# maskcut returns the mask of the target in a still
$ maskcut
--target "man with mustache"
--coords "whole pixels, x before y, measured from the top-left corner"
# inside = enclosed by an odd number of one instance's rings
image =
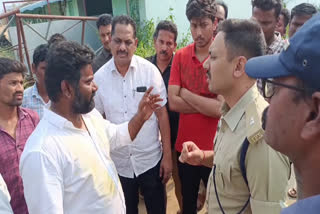
[[[201,149],[208,150],[213,150],[213,142],[220,114],[220,110],[221,103],[217,98],[216,94],[209,92],[206,77],[206,71],[203,67],[203,63],[209,56],[209,48],[213,40],[213,36],[214,30],[218,21],[214,15],[216,11],[216,6],[214,0],[189,0],[186,7],[186,14],[190,24],[190,29],[194,43],[193,43],[176,52],[172,65],[168,91],[169,95],[169,106],[171,110],[180,113],[178,133],[175,148],[179,156],[182,150],[182,143],[188,141],[194,141]],[[183,207],[183,213],[196,213],[197,207],[197,200],[200,181],[202,180],[206,187],[211,168],[204,166],[193,166],[189,164],[178,162],[178,169],[182,187]]]
[[[294,165],[296,174],[301,182],[297,182],[299,193],[298,201],[282,211],[281,214],[298,214],[302,213],[311,214],[315,214],[319,213],[320,207],[320,155],[320,87],[319,83],[320,75],[320,45],[319,41],[320,33],[320,15],[315,15],[305,23],[289,40],[290,44],[285,51],[278,55],[258,57],[250,59],[247,63],[246,68],[246,72],[250,77],[263,79],[263,95],[270,100],[270,105],[267,113],[267,117],[265,135],[265,141],[274,149],[288,156]]]
[[[97,84],[100,88],[95,98],[97,110],[113,123],[118,124],[128,121],[137,111],[138,103],[146,89],[152,85],[156,93],[158,93],[163,100],[160,104],[160,106],[145,124],[137,137],[132,144],[112,149],[111,150],[111,156],[117,168],[124,191],[126,201],[127,213],[138,214],[138,189],[142,190],[148,213],[161,214],[166,212],[164,187],[171,176],[172,166],[170,134],[170,128],[167,110],[166,109],[166,89],[160,73],[154,65],[145,59],[138,56],[134,55],[138,41],[136,37],[136,25],[132,18],[125,16],[113,17],[112,26],[112,36],[110,45],[113,58],[98,70],[94,77]],[[159,130],[161,135],[161,142],[159,136]]]
[[[289,159],[274,150],[266,144],[263,138],[263,131],[261,121],[262,112],[268,104],[258,92],[255,79],[248,77],[245,72],[245,67],[247,60],[253,57],[263,55],[265,51],[265,41],[259,24],[252,20],[241,20],[231,19],[223,22],[219,26],[217,35],[209,50],[210,58],[205,62],[204,66],[208,71],[209,90],[223,96],[225,100],[221,110],[222,114],[218,131],[214,143],[214,151],[200,150],[195,143],[189,141],[183,144],[183,149],[180,157],[181,161],[194,165],[204,165],[213,168],[208,186],[208,214],[225,213],[260,214],[279,214],[281,210],[280,201],[284,201],[290,170]]]
[[[0,172],[8,188],[11,198],[11,206],[15,214],[26,214],[28,211],[24,196],[24,192],[23,183],[19,171],[19,164],[20,158],[28,138],[35,128],[39,121],[37,113],[29,109],[19,107],[22,104],[24,87],[23,88],[24,73],[27,71],[24,65],[17,61],[6,58],[0,58]]]
[[[25,187],[25,195],[29,211],[33,214],[56,214],[60,213],[83,214],[93,213],[97,214],[114,213],[125,214],[125,201],[118,175],[110,155],[110,149],[132,144],[140,129],[152,114],[155,108],[160,107],[156,103],[161,100],[158,95],[150,95],[152,87],[146,91],[138,105],[138,110],[128,122],[116,125],[104,120],[100,114],[94,108],[95,104],[93,98],[98,88],[93,81],[92,61],[94,53],[87,47],[71,41],[65,41],[49,49],[47,70],[45,76],[45,83],[51,103],[50,109],[45,109],[44,116],[28,140],[21,159],[20,170]]]
[[[100,52],[94,59],[92,65],[94,74],[101,66],[102,66],[112,58],[112,55],[110,50],[111,34],[111,28],[112,28],[111,24],[112,20],[112,16],[109,14],[103,14],[98,17],[96,24],[96,25],[98,29],[101,42],[103,46],[101,51]]]
[[[172,21],[164,20],[159,22],[157,26],[153,36],[154,40],[154,46],[156,51],[156,55],[146,58],[156,66],[161,73],[163,80],[167,90],[168,90],[168,84],[170,76],[172,62],[177,45],[176,41],[178,34],[177,27]],[[175,186],[175,192],[177,200],[179,205],[179,209],[182,210],[182,206],[181,185],[178,173],[177,166],[177,160],[176,153],[174,147],[176,140],[178,128],[179,117],[179,113],[170,110],[168,102],[167,102],[166,106],[169,116],[170,127],[171,135],[172,163],[172,174]]]

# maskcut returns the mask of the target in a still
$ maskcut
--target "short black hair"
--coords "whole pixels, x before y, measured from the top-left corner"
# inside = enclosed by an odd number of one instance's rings
[[[309,3],[302,3],[298,5],[296,5],[293,9],[292,7],[291,14],[291,21],[295,15],[296,16],[308,15],[312,16],[318,12],[316,7],[313,5]]]
[[[268,11],[274,9],[275,9],[275,17],[278,18],[280,14],[282,7],[282,0],[252,0],[252,8],[256,7],[264,11]]]
[[[282,14],[284,18],[284,26],[285,28],[288,24],[290,20],[290,13],[288,9],[286,8],[282,8],[281,13],[280,11],[281,16]]]
[[[63,35],[59,33],[57,33],[53,34],[50,38],[49,37],[48,44],[49,49],[51,46],[63,41],[66,41],[66,39]]]
[[[35,48],[37,49],[34,50],[33,57],[33,62],[36,67],[38,67],[39,63],[42,62],[46,61],[46,59],[48,51],[48,45],[46,44],[42,44]]]
[[[175,25],[172,21],[164,20],[159,22],[153,35],[153,38],[156,39],[157,39],[158,35],[160,30],[165,30],[170,32],[174,34],[174,38],[175,42],[176,42],[178,34],[177,28],[176,23]]]
[[[112,16],[109,14],[103,14],[99,16],[97,22],[96,20],[96,25],[99,30],[100,26],[107,26],[112,24]]]
[[[81,76],[80,71],[84,66],[91,64],[94,57],[94,53],[89,47],[81,45],[76,42],[72,41],[63,41],[58,43],[49,49],[47,60],[47,66],[45,74],[45,84],[48,95],[51,101],[55,102],[59,101],[60,96],[61,92],[61,83],[64,79],[71,84],[74,88],[78,88],[79,81]]]
[[[223,7],[225,12],[225,19],[227,19],[228,15],[228,7],[224,1],[220,0],[218,0],[217,2],[216,0],[216,5],[219,5]]]
[[[131,25],[133,29],[133,37],[136,38],[136,24],[134,20],[130,17],[126,15],[119,15],[121,16],[117,16],[113,18],[112,23],[112,30],[111,32],[113,36],[115,32],[115,26],[118,24]]]
[[[205,17],[210,18],[214,23],[215,18],[214,14],[216,13],[216,7],[215,0],[189,0],[186,6],[186,15],[189,21],[190,21],[194,18],[203,18]]]
[[[224,32],[224,38],[226,49],[227,47],[228,60],[232,60],[235,56],[244,56],[248,59],[253,58],[251,57],[261,56],[265,54],[266,45],[262,30],[259,24],[254,20],[250,19],[246,20],[236,19],[229,19],[224,21],[219,24],[218,28],[218,32]]]
[[[10,59],[11,58],[0,57],[0,79],[1,79],[6,75],[10,73],[20,73],[24,76],[27,70],[25,66],[25,65],[18,61]]]

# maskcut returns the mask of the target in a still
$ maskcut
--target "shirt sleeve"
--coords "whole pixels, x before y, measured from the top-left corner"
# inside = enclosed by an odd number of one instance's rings
[[[22,178],[24,186],[24,192],[29,212],[33,214],[63,214],[63,184],[62,173],[54,160],[48,156],[42,153],[38,152],[32,152],[26,156],[20,164],[20,171]]]
[[[170,74],[169,83],[169,85],[176,85],[181,86],[181,80],[180,69],[181,67],[180,62],[181,62],[180,58],[181,54],[180,55],[179,50],[174,56],[172,63]]]
[[[1,214],[13,214],[12,207],[11,209],[10,202],[10,195],[7,188],[6,184],[1,175],[0,176],[0,208]]]
[[[131,143],[132,143],[132,141],[129,132],[128,126],[129,122],[125,122],[120,124],[114,124],[107,120],[105,120],[106,128],[106,130],[110,144],[110,149],[113,150],[117,148],[125,146]]]
[[[248,151],[246,159],[246,163],[247,175],[251,196],[250,203],[253,214],[276,213],[281,213],[281,207],[280,202],[285,200],[285,194],[288,181],[290,173],[290,164],[288,158],[280,153],[279,153],[274,150],[263,141],[255,144],[250,145]]]
[[[159,94],[160,96],[163,100],[161,103],[159,103],[161,106],[162,107],[166,105],[167,101],[167,94],[165,85],[162,77],[158,69],[152,64],[153,74],[153,78],[151,78],[151,86],[155,87],[154,88],[152,92],[150,93],[155,94]]]

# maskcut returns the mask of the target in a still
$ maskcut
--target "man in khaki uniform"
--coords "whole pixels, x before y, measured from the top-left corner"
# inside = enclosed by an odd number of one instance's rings
[[[245,72],[245,65],[248,59],[255,56],[264,55],[265,45],[261,29],[257,23],[251,20],[231,20],[224,21],[219,27],[218,33],[210,49],[210,57],[203,66],[208,70],[209,91],[222,95],[226,100],[222,108],[222,115],[218,132],[215,139],[214,151],[202,151],[192,142],[184,143],[180,161],[195,165],[214,166],[209,179],[207,199],[209,214],[225,213],[230,214],[243,213],[247,214],[252,213],[266,214],[281,213],[280,201],[285,201],[285,192],[289,176],[290,166],[288,159],[268,146],[263,139],[264,133],[261,122],[262,113],[268,104],[259,93],[255,84],[255,80],[247,76]],[[242,149],[246,138],[248,142],[248,150]],[[244,157],[243,161],[239,160],[242,155]],[[243,162],[244,169],[240,169]]]

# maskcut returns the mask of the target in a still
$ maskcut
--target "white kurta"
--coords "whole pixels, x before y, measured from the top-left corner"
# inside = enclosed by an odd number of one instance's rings
[[[44,116],[28,140],[20,161],[20,171],[23,181],[26,200],[30,214],[60,214],[64,213],[71,214],[85,214],[92,213],[99,214],[114,213],[125,214],[125,203],[122,188],[114,165],[110,157],[110,147],[123,146],[117,143],[120,142],[124,145],[132,142],[128,130],[128,124],[115,125],[103,119],[99,113],[95,110],[82,116],[85,123],[89,131],[76,129],[71,122],[49,110],[45,109]]]

